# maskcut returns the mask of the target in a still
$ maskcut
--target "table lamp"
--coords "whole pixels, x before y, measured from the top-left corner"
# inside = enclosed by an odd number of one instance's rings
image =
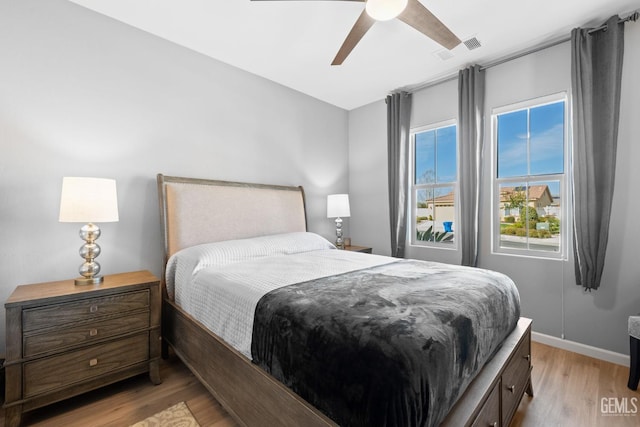
[[[335,194],[331,195],[328,195],[327,202],[327,218],[335,218],[336,228],[336,246],[340,249],[344,249],[344,242],[342,236],[342,217],[350,217],[350,210],[348,194]]]
[[[101,233],[100,228],[93,223],[106,222],[115,222],[119,221],[116,188],[116,181],[112,179],[77,177],[64,177],[62,187],[59,218],[59,222],[75,222],[86,223],[80,230],[79,235],[85,242],[79,250],[80,255],[84,260],[79,269],[81,278],[75,279],[75,285],[93,285],[102,283],[103,277],[99,275],[101,265],[94,260],[101,253],[101,248],[96,242]]]

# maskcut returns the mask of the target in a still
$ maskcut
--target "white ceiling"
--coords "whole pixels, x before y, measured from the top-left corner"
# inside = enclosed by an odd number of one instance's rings
[[[569,36],[573,27],[598,25],[614,13],[624,16],[640,7],[640,0],[419,0],[464,41],[475,36],[483,46],[470,52],[463,43],[451,51],[453,57],[444,61],[435,54],[443,49],[425,36],[398,20],[375,23],[341,66],[330,66],[331,62],[364,7],[364,3],[348,1],[260,1],[238,0],[70,0],[83,6],[188,48],[348,110],[382,99],[392,90],[418,85],[455,74],[461,68],[476,63],[483,65],[515,53]]]

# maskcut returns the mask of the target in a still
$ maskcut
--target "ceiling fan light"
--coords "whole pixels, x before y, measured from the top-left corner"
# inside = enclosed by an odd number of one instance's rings
[[[403,12],[407,5],[408,0],[367,0],[365,8],[368,15],[372,18],[378,21],[385,21],[395,18]]]

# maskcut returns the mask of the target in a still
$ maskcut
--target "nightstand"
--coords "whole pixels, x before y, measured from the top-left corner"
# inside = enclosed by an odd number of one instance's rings
[[[6,302],[6,353],[5,372],[6,378],[5,427],[19,426],[24,412],[136,375],[148,372],[154,385],[161,383],[159,371],[161,299],[159,279],[147,271],[139,271],[105,276],[103,284],[92,286],[76,286],[72,280],[18,286]]]
[[[352,251],[357,252],[367,253],[371,254],[372,252],[372,248],[370,247],[356,246],[352,245],[346,246],[345,244],[344,250]]]

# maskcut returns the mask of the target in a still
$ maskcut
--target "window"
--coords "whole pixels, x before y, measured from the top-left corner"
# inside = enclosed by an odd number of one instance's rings
[[[495,158],[494,191],[494,250],[498,252],[549,257],[562,257],[567,226],[563,221],[566,202],[566,181],[565,174],[567,157],[566,153],[567,125],[566,97],[562,94],[499,109],[492,114]]]
[[[457,210],[456,192],[457,184],[457,130],[455,122],[451,121],[427,127],[412,130],[411,138],[412,144],[412,158],[411,189],[412,193],[411,238],[412,244],[455,248],[455,241]]]

